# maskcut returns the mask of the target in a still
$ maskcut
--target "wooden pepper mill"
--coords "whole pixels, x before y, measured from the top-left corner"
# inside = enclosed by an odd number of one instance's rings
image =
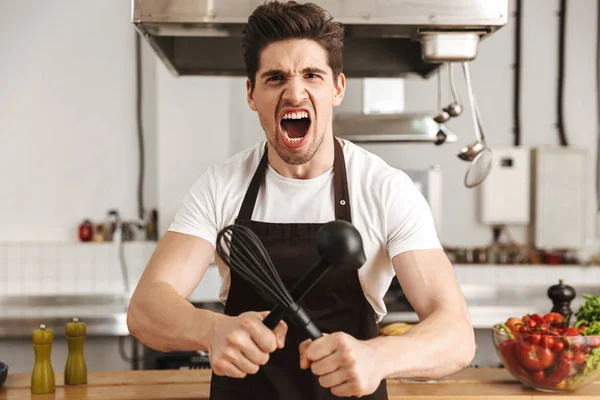
[[[86,333],[86,324],[80,321],[74,317],[72,322],[67,323],[66,328],[66,333],[68,344],[68,356],[66,362],[64,374],[64,383],[67,385],[87,384],[87,369],[84,357],[83,350],[84,341]]]
[[[548,290],[547,295],[551,299],[553,303],[553,307],[550,312],[556,312],[562,314],[568,322],[573,312],[570,306],[571,301],[576,297],[576,293],[573,287],[564,284],[563,279],[559,279],[559,284],[551,286]]]
[[[52,329],[48,329],[42,324],[39,329],[34,330],[32,337],[35,357],[35,362],[31,378],[31,394],[42,394],[53,393],[55,390],[55,380],[54,373],[51,362],[51,351],[54,338],[54,333]]]

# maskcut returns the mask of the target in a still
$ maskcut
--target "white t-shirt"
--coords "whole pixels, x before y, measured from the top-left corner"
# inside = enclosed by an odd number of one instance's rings
[[[362,236],[367,261],[359,270],[359,278],[366,298],[374,309],[377,322],[387,313],[383,298],[388,289],[395,273],[390,260],[395,256],[410,250],[441,248],[429,206],[410,178],[403,172],[390,166],[377,156],[344,139],[343,151],[346,165],[352,222]],[[222,164],[209,167],[193,185],[184,200],[169,229],[171,231],[197,236],[215,244],[218,231],[224,227],[234,223],[251,179],[264,152],[265,141],[261,141],[251,148],[235,155]],[[252,220],[273,223],[325,223],[335,219],[333,179],[333,168],[313,179],[294,179],[281,176],[269,165],[264,183],[260,189],[252,217]],[[229,268],[218,261],[219,272],[223,280],[219,298],[225,303],[230,285]]]

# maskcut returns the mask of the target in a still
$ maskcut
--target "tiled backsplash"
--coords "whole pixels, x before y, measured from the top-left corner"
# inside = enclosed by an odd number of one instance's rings
[[[119,249],[116,243],[0,243],[0,295],[24,295],[85,294],[123,294],[124,287],[119,259]],[[134,289],[156,246],[156,242],[125,242],[123,250],[127,268],[130,291]]]

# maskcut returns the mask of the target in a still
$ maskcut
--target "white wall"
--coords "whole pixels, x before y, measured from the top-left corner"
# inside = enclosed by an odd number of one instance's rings
[[[159,224],[161,233],[166,231],[182,200],[192,184],[209,165],[223,161],[230,155],[230,140],[234,117],[230,103],[230,78],[220,77],[184,77],[174,78],[161,62],[158,67],[156,77],[157,88],[158,182]]]
[[[0,2],[0,54],[0,172],[0,241],[76,241],[77,227],[83,218],[104,219],[108,209],[117,208],[125,218],[137,218],[137,201],[138,158],[135,113],[135,71],[134,32],[129,1],[115,0],[96,2],[69,0],[50,2],[28,0],[15,2]],[[145,102],[146,118],[147,171],[145,193],[146,208],[156,207],[155,126],[153,119],[154,99],[151,95]],[[145,76],[146,82],[154,76]]]

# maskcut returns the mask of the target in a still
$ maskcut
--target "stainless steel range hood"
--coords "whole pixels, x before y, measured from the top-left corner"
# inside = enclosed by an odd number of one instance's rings
[[[343,57],[343,69],[347,77],[403,77],[413,75],[427,77],[441,62],[473,60],[476,56],[480,40],[501,27],[507,22],[508,0],[314,0],[344,25],[346,34]],[[139,31],[149,42],[158,56],[174,75],[220,75],[245,76],[245,70],[241,47],[241,33],[248,16],[265,0],[132,0],[133,21]]]
[[[481,40],[507,24],[508,0],[314,0],[345,26],[343,58],[343,71],[348,78],[383,77],[428,77],[443,63],[475,60]],[[174,75],[213,75],[246,76],[241,43],[241,34],[248,17],[264,0],[132,0],[133,21],[138,30],[148,41],[160,59]],[[411,115],[400,113],[384,115],[337,115],[333,123],[336,135],[358,142],[406,142],[439,143],[456,141],[456,136],[443,125],[433,121],[433,117],[425,113]]]

